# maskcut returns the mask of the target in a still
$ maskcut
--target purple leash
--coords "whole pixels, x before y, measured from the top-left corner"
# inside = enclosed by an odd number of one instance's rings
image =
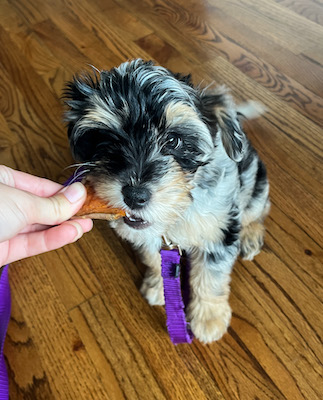
[[[193,335],[186,320],[185,311],[185,306],[183,301],[181,289],[180,264],[181,257],[178,249],[174,248],[174,249],[161,249],[162,269],[162,274],[164,287],[165,305],[167,320],[166,322],[169,335],[173,344],[188,343],[192,343]],[[188,300],[187,289],[188,291],[187,278],[184,287],[184,300]],[[186,273],[188,273],[188,265],[187,267]]]
[[[10,318],[11,306],[11,302],[10,289],[8,275],[8,269],[9,265],[7,265],[2,268],[0,280],[0,347],[1,345],[0,352],[0,400],[5,400],[9,399],[9,386],[8,377],[5,360],[3,352],[5,338]]]

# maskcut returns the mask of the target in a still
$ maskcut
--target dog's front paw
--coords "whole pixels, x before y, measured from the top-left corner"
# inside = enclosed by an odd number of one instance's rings
[[[200,308],[200,312],[197,315],[193,316],[190,322],[191,329],[195,337],[200,341],[204,343],[210,343],[214,341],[218,340],[225,334],[230,323],[231,317],[231,309],[228,303],[227,302],[213,306],[214,310],[210,314],[210,309],[206,314]]]
[[[153,279],[149,276],[144,278],[140,291],[143,296],[148,302],[151,306],[157,305],[161,305],[161,306],[165,304],[163,285],[163,281],[161,277]]]

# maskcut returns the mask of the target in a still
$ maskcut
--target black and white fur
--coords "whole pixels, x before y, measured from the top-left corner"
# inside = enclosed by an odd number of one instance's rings
[[[160,253],[163,235],[183,249],[191,258],[191,299],[188,310],[188,316],[193,332],[198,339],[206,343],[219,339],[226,332],[231,316],[231,310],[228,302],[230,275],[234,263],[240,252],[245,259],[251,260],[262,248],[264,233],[263,221],[269,210],[269,188],[265,167],[243,131],[240,122],[245,117],[254,117],[257,113],[257,104],[247,103],[236,107],[226,88],[221,86],[209,91],[193,86],[189,76],[183,76],[151,63],[139,59],[123,64],[109,71],[98,71],[78,77],[68,84],[65,95],[69,109],[66,113],[69,140],[74,157],[89,169],[87,177],[92,183],[98,195],[114,206],[127,210],[127,217],[110,223],[121,237],[129,241],[140,251],[144,263],[148,266],[141,291],[151,305],[164,305]]]

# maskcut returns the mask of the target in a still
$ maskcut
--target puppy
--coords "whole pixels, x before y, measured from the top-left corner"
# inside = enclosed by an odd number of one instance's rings
[[[68,126],[68,133],[71,150],[75,158],[86,166],[88,175],[98,195],[114,206],[128,211],[125,217],[110,224],[121,237],[131,242],[142,255],[142,260],[148,267],[141,289],[143,295],[151,305],[164,305],[160,252],[163,236],[180,247],[189,255],[191,263],[190,280],[191,298],[187,313],[194,336],[205,343],[220,339],[230,324],[231,310],[228,302],[230,275],[234,262],[240,253],[246,260],[252,260],[262,247],[264,232],[263,221],[269,210],[269,187],[265,167],[242,130],[241,121],[244,117],[257,117],[256,105],[250,103],[237,107],[226,89],[222,86],[209,91],[192,86],[190,77],[172,73],[168,70],[152,63],[137,59],[123,64],[109,71],[102,71],[77,77],[67,85],[65,96],[69,108],[65,115]]]

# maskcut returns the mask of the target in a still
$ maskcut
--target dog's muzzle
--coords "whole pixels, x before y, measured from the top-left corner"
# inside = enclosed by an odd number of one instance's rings
[[[123,219],[125,224],[134,229],[136,229],[138,230],[147,228],[152,224],[148,222],[138,217],[137,217],[133,214],[126,212],[126,216]]]
[[[151,197],[151,192],[146,188],[142,186],[133,186],[127,185],[122,188],[122,193],[124,200],[125,204],[132,210],[139,210],[146,206],[149,201]],[[144,229],[150,226],[151,224],[141,218],[130,211],[126,213],[126,215],[123,219],[126,225],[134,229]]]

